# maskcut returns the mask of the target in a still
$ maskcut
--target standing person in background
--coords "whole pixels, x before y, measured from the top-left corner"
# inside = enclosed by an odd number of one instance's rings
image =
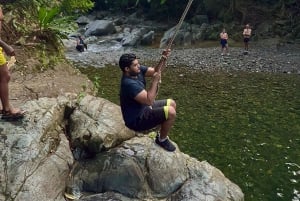
[[[9,102],[9,88],[10,74],[5,56],[4,55],[3,47],[1,45],[0,47],[0,98],[2,105],[2,110],[0,110],[1,116],[2,114],[2,119],[6,119],[11,120],[19,119],[24,117],[25,112],[19,109],[13,108]],[[1,30],[4,17],[1,5],[0,6],[0,37],[1,35]],[[10,51],[12,52],[7,52],[5,53],[9,55],[7,56],[13,56],[15,55],[14,51]]]
[[[224,27],[222,31],[220,34],[220,39],[221,49],[222,53],[221,54],[222,56],[226,54],[229,55],[228,50],[228,35]]]
[[[251,29],[249,24],[246,24],[246,25],[243,31],[244,43],[244,47],[246,54],[248,51],[248,45],[251,35],[252,30]]]

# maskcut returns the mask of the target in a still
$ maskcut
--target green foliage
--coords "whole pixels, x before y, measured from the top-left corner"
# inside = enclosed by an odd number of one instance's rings
[[[95,3],[96,8],[100,10],[118,10],[118,11],[122,10],[126,12],[127,11],[129,11],[135,8],[143,1],[137,0],[120,0],[110,1],[96,0]]]
[[[57,33],[61,38],[66,38],[67,35],[72,32],[77,28],[77,25],[75,21],[74,22],[74,17],[70,16],[61,16],[63,17],[58,17],[53,21],[51,23],[48,28],[49,28],[53,31]]]
[[[62,39],[67,37],[68,34],[72,32],[77,28],[74,13],[85,12],[92,8],[94,4],[91,0],[83,0],[79,1],[73,0],[23,0],[19,0],[7,5],[6,3],[4,11],[6,12],[10,12],[13,17],[10,24],[16,37],[15,40],[24,39],[24,44],[27,42],[32,42],[29,40],[34,40],[35,43],[39,42],[42,44],[38,47],[41,49],[39,57],[42,65],[40,70],[44,70],[54,63],[58,55],[59,57],[63,52],[62,44],[63,46]],[[54,52],[55,55],[48,54]]]
[[[41,7],[38,11],[38,18],[40,29],[41,30],[48,29],[51,23],[57,15],[58,14],[60,9],[57,7],[56,7],[49,9],[44,8],[46,7]]]
[[[56,5],[57,5],[57,1],[41,0],[19,0],[13,2],[15,3],[11,4],[11,7],[19,12],[20,16],[21,16],[24,18],[33,19],[37,17],[39,8],[42,7],[47,7],[51,8]]]
[[[178,9],[182,10],[185,6],[188,1],[176,0],[169,1],[167,0],[120,0],[110,1],[96,0],[95,3],[95,7],[99,10],[114,10],[118,12],[122,12],[126,13],[135,12],[137,8],[141,8],[143,10],[144,14],[149,14],[153,16],[160,17],[160,16],[164,17],[169,16],[169,12],[175,13],[173,14],[176,15],[180,15],[178,11]]]
[[[96,75],[95,77],[94,75],[93,82],[93,90],[96,91],[97,94],[99,94],[101,83],[100,77]]]
[[[285,4],[290,5],[297,4],[297,1],[299,5],[299,1],[297,0],[285,0]]]
[[[86,95],[84,92],[80,92],[78,96],[77,97],[77,101],[75,102],[80,103],[81,101]]]
[[[67,38],[67,34],[73,30],[75,29],[75,24],[73,18],[67,17],[61,16],[63,17],[58,17],[60,9],[59,7],[55,7],[48,9],[44,7],[40,7],[38,11],[39,31],[37,34],[39,38],[47,42],[47,44],[53,47],[56,51],[60,52],[62,48],[59,48],[63,45],[62,40],[63,38]]]
[[[90,0],[79,0],[81,1],[73,0],[20,0],[6,6],[11,8],[13,15],[20,19],[16,22],[14,22],[15,29],[22,32],[22,35],[26,34],[31,35],[30,33],[34,32],[38,29],[40,33],[37,34],[37,36],[41,36],[43,39],[48,38],[55,38],[59,39],[63,37],[68,32],[74,30],[75,24],[73,22],[75,16],[71,17],[70,18],[69,14],[81,12],[86,12],[93,7],[94,3]],[[50,36],[52,32],[53,36]],[[45,33],[47,35],[45,38]]]
[[[173,1],[167,0],[153,0],[149,2],[149,8],[148,15],[150,18],[162,21],[178,22],[188,2],[188,0],[183,0],[185,1],[179,0],[171,0]],[[187,19],[191,16],[192,16],[194,11],[193,11],[196,6],[192,6],[187,14]],[[197,2],[193,2],[194,5],[197,5]]]
[[[203,0],[204,5],[207,13],[211,19],[222,19],[226,10],[228,10],[230,4],[229,0]]]
[[[75,12],[73,11],[84,13],[88,11],[92,8],[94,7],[94,3],[90,0],[79,0],[81,1],[75,0],[63,0],[61,3],[61,11],[68,14],[73,13]]]

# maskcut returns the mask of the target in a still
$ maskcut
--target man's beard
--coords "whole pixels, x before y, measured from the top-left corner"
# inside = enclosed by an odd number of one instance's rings
[[[139,73],[131,71],[130,70],[129,74],[131,77],[135,77],[138,76]]]

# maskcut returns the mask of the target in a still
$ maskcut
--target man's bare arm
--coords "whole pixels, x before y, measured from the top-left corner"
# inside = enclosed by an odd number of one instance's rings
[[[142,104],[149,105],[149,106],[153,104],[157,95],[157,88],[159,83],[160,77],[160,72],[153,74],[153,78],[149,89],[147,90],[142,90],[134,99],[138,102]]]

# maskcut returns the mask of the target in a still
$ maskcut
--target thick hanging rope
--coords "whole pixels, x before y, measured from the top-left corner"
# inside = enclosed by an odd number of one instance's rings
[[[175,38],[179,31],[186,16],[187,12],[188,12],[193,1],[194,0],[189,0],[189,1],[176,27],[175,31],[173,35],[170,39],[166,48],[166,49],[170,49],[172,45]],[[160,60],[159,65],[157,69],[158,70],[162,71],[167,58],[163,56],[162,56]]]
[[[170,49],[176,36],[178,33],[184,20],[189,9],[193,1],[194,0],[189,0],[189,1],[176,27],[175,31],[172,37],[169,41],[167,46],[166,49]],[[156,72],[158,71],[162,71],[166,64],[167,57],[163,56],[162,56],[156,69],[155,68]],[[159,85],[161,82],[161,78],[157,87],[157,95],[159,91]]]
[[[167,46],[166,49],[170,49],[172,45],[175,38],[179,31],[186,16],[187,12],[188,12],[193,1],[194,0],[189,0],[189,1],[176,27],[175,31],[172,37],[169,41]],[[162,56],[160,60],[158,65],[159,65],[156,69],[156,71],[162,71],[166,64],[167,57],[163,56]],[[157,86],[157,93],[158,95],[158,90],[159,86]],[[161,79],[160,82],[158,83],[161,83]]]
[[[180,29],[184,20],[189,9],[193,1],[194,0],[189,0],[189,1],[179,21],[177,25],[176,26],[175,32],[174,33],[172,37],[169,41],[168,46],[167,44],[167,49],[170,49],[172,45],[174,40]]]

